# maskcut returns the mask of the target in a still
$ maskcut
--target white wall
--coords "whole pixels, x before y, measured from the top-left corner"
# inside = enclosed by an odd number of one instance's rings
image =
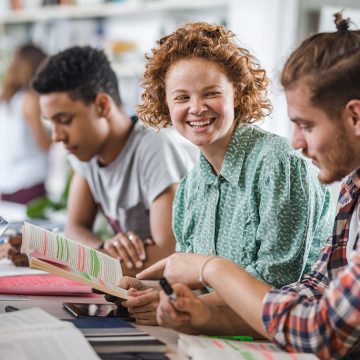
[[[236,33],[241,43],[255,54],[263,67],[267,70],[272,82],[270,89],[274,109],[271,118],[267,119],[262,126],[268,130],[284,136],[289,137],[291,132],[291,125],[288,120],[285,99],[279,83],[279,76],[284,60],[295,44],[297,31],[298,11],[298,0],[252,0],[251,2],[244,0],[231,0],[228,18],[228,27]]]

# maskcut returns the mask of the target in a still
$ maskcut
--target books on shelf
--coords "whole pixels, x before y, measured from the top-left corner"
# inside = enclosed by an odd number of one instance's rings
[[[78,242],[68,239],[58,233],[54,233],[50,231],[29,223],[25,222],[22,232],[22,241],[21,252],[26,254],[29,258],[29,264],[31,268],[45,271],[52,274],[57,275],[69,280],[77,282],[111,295],[124,299],[128,298],[127,291],[117,286],[122,276],[122,269],[119,261],[103,253]]]
[[[247,342],[201,336],[196,336],[181,334],[179,335],[178,346],[187,356],[194,360],[248,360],[252,359],[261,360],[315,360],[319,358],[312,354],[296,353],[288,353],[283,351],[274,344],[267,342]]]
[[[23,310],[0,314],[0,345],[2,358],[12,359],[33,360],[41,359],[64,360],[100,360],[82,334],[73,324],[62,321],[56,318],[39,308],[30,308],[32,309]]]

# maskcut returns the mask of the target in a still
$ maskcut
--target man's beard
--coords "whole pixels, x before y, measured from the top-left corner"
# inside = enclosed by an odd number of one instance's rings
[[[319,162],[320,172],[318,177],[320,182],[324,184],[329,184],[341,180],[346,176],[353,170],[352,166],[355,154],[350,144],[346,141],[347,137],[344,129],[341,125],[338,130],[335,137],[331,143],[328,147],[328,149],[324,149],[323,154],[318,160]]]

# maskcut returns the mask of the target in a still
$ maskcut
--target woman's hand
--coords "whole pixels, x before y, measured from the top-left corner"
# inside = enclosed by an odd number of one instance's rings
[[[158,290],[148,286],[141,281],[133,277],[123,276],[119,282],[118,286],[128,290],[129,299],[125,300],[106,294],[105,298],[107,301],[115,303],[119,307],[127,307],[130,315],[135,318],[138,324],[147,325],[157,325],[156,316],[156,310],[159,300]]]
[[[175,253],[168,257],[159,261],[136,275],[137,279],[149,279],[158,278],[164,275],[171,284],[180,282],[185,284],[194,289],[203,287],[204,285],[199,281],[199,277],[202,266],[209,256],[187,253]]]
[[[157,321],[159,325],[187,333],[198,333],[209,324],[211,317],[211,307],[208,305],[198,297],[186,286],[182,284],[176,284],[172,287],[177,297],[175,301],[171,301],[167,295],[162,290],[160,293],[160,302],[157,309]]]
[[[157,325],[156,317],[156,313],[157,307],[159,303],[159,291],[151,288],[146,290],[141,290],[131,289],[128,291],[129,299],[121,301],[121,305],[128,308],[128,311],[131,317],[135,318],[138,324],[147,325]]]
[[[7,258],[9,253],[10,248],[11,250],[11,245],[8,243],[3,243],[1,244],[0,245],[0,259]]]

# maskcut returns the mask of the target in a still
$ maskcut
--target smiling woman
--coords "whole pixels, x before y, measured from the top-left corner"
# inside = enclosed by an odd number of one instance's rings
[[[173,125],[180,134],[199,147],[201,154],[199,163],[180,183],[174,203],[173,228],[177,243],[177,251],[223,256],[233,261],[258,278],[277,287],[299,280],[304,270],[309,269],[321,247],[331,231],[331,211],[329,205],[329,191],[318,183],[315,169],[290,147],[286,139],[266,132],[251,123],[261,120],[271,111],[271,105],[267,97],[268,80],[265,72],[249,51],[237,45],[234,39],[234,34],[223,27],[204,23],[187,24],[158,42],[148,59],[143,81],[142,103],[138,107],[138,116],[149,126],[159,128]]]
[[[219,173],[221,168],[222,159],[236,124],[234,120],[234,89],[233,85],[222,71],[217,64],[203,58],[195,57],[191,59],[181,60],[170,66],[166,74],[165,82],[166,98],[172,123],[177,131],[183,136],[199,147],[206,158],[211,157],[211,153],[217,152],[217,163],[214,158],[212,164],[216,172]]]

